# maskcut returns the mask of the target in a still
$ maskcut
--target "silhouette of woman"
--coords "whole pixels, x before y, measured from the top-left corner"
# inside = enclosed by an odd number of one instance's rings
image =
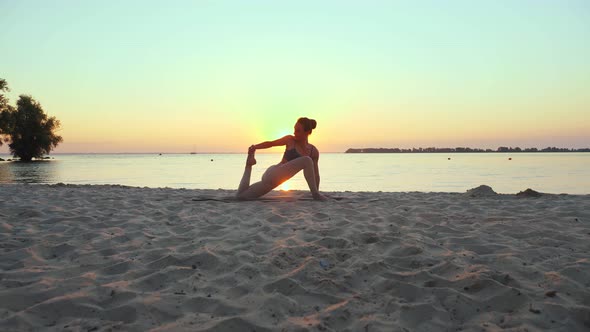
[[[315,200],[326,200],[327,198],[319,192],[319,184],[320,180],[318,164],[319,152],[315,146],[309,143],[308,138],[317,124],[315,120],[303,117],[298,119],[294,127],[294,131],[293,135],[288,135],[273,141],[266,141],[249,147],[245,170],[236,195],[238,199],[246,200],[261,197],[302,170],[312,195]],[[286,146],[281,162],[271,166],[263,173],[261,181],[255,183],[250,185],[252,166],[256,164],[255,153],[256,149],[264,149],[276,146],[282,146]]]

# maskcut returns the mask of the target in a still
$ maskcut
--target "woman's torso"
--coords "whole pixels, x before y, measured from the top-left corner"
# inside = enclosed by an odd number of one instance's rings
[[[312,157],[312,155],[314,148],[313,144],[306,143],[304,150],[301,146],[297,146],[294,140],[291,140],[287,145],[281,161],[281,164],[285,163],[303,156],[307,156]]]

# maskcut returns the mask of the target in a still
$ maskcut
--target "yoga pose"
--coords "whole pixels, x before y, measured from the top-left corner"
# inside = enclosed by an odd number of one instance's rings
[[[316,126],[316,121],[305,117],[298,119],[294,127],[294,134],[285,136],[276,140],[263,142],[249,147],[245,170],[237,192],[237,198],[245,200],[258,198],[269,192],[302,170],[304,171],[304,176],[314,199],[319,200],[326,200],[327,198],[319,192],[319,184],[320,180],[318,164],[319,152],[316,147],[308,142],[308,137]],[[269,167],[264,173],[260,182],[250,185],[252,166],[256,164],[255,153],[256,149],[264,149],[276,146],[287,146],[280,163]]]

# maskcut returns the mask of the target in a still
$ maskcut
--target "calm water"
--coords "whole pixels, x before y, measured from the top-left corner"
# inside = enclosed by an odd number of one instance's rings
[[[515,193],[528,188],[551,193],[590,194],[590,153],[533,153],[505,154],[501,153],[471,154],[464,153],[454,154],[365,154],[323,153],[320,160],[321,190],[328,191],[394,191],[461,192],[482,184],[490,185],[495,191],[502,193]],[[94,184],[116,184],[136,186],[210,189],[236,189],[241,178],[244,165],[245,155],[241,154],[125,154],[100,155],[52,155],[54,160],[34,163],[0,162],[0,183],[47,183]],[[266,168],[280,160],[280,154],[258,154],[251,181],[258,181]],[[285,184],[285,189],[307,189],[302,172]],[[10,156],[3,155],[4,160]]]

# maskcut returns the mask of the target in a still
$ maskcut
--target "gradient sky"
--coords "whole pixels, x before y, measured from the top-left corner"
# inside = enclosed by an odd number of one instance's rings
[[[323,152],[341,152],[350,147],[468,147],[495,148],[499,146],[541,147],[552,146],[575,148],[590,147],[590,2],[586,0],[404,1],[278,1],[234,0],[154,1],[0,0],[0,77],[8,81],[12,105],[20,94],[30,94],[43,105],[46,113],[61,120],[64,141],[55,152],[244,152],[249,145],[290,133],[298,116],[315,118],[319,125],[309,139]]]

